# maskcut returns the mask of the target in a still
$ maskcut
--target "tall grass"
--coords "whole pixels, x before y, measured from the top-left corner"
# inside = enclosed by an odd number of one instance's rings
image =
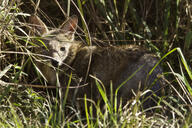
[[[164,77],[166,84],[165,91],[165,95],[161,97],[157,97],[159,100],[159,104],[153,108],[143,110],[139,98],[149,90],[138,94],[124,106],[117,106],[117,98],[112,95],[108,100],[102,82],[97,81],[97,87],[106,105],[104,108],[100,108],[100,102],[95,103],[91,106],[88,105],[91,101],[84,96],[85,115],[81,114],[77,106],[69,104],[67,104],[68,91],[64,94],[64,99],[60,99],[59,96],[54,97],[52,94],[45,90],[41,91],[37,91],[29,85],[39,83],[46,84],[46,81],[39,79],[40,75],[38,70],[33,62],[36,57],[32,49],[39,46],[31,41],[33,39],[40,40],[36,37],[30,37],[25,27],[31,27],[27,24],[26,19],[32,12],[28,13],[28,9],[23,9],[27,3],[22,0],[23,4],[14,0],[2,0],[0,3],[0,94],[0,127],[92,127],[175,127],[183,127],[188,128],[192,127],[192,116],[191,112],[192,100],[192,77],[191,64],[192,60],[191,49],[191,10],[189,5],[192,5],[191,1],[183,1],[179,0],[173,1],[169,0],[155,1],[145,1],[139,0],[136,2],[132,0],[121,0],[120,2],[116,0],[108,0],[72,1],[68,0],[54,5],[44,4],[51,7],[55,10],[58,4],[67,5],[62,11],[69,15],[75,13],[81,17],[81,26],[79,26],[78,32],[81,38],[90,45],[96,42],[100,45],[132,44],[142,45],[162,57],[161,62],[165,70]],[[40,9],[41,5],[36,13],[42,14],[46,13],[49,17],[57,14],[51,14],[50,7],[47,12]],[[39,5],[47,2],[42,0]],[[111,92],[113,92],[112,83],[111,85]],[[70,80],[67,87],[70,88]],[[94,108],[96,111],[96,117],[94,114]],[[33,73],[28,73],[31,69]],[[54,20],[60,20],[50,17]]]

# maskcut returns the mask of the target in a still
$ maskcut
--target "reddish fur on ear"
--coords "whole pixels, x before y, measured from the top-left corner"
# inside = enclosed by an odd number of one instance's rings
[[[35,15],[31,15],[29,18],[29,22],[31,25],[34,33],[40,35],[41,35],[48,32],[48,28],[47,27],[44,23],[39,17]]]
[[[65,31],[75,32],[77,28],[78,21],[78,17],[76,15],[72,15],[74,16],[69,17],[69,19],[64,23],[60,26],[61,29]]]

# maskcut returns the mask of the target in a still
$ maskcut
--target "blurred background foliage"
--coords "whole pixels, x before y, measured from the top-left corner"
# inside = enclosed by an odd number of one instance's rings
[[[75,15],[79,16],[79,25],[81,29],[77,31],[86,37],[88,30],[91,35],[91,41],[103,46],[107,45],[126,44],[135,44],[142,45],[150,50],[157,53],[158,56],[162,56],[167,52],[176,47],[180,47],[190,64],[192,61],[192,34],[191,30],[192,26],[192,1],[186,0],[121,0],[39,0],[41,1],[35,0],[31,1],[27,0],[22,0],[23,4],[20,6],[23,12],[31,14],[36,13],[41,16],[44,20],[50,27],[54,27],[60,25],[68,16]],[[88,28],[84,27],[87,23]]]

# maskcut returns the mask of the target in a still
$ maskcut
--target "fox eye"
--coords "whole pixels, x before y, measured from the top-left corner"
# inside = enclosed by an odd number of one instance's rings
[[[65,47],[61,47],[60,50],[61,51],[65,51]]]

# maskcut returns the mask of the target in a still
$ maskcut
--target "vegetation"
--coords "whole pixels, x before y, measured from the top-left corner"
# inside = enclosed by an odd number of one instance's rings
[[[79,0],[75,1],[71,0],[59,2],[56,0],[40,0],[35,2],[26,0],[1,0],[0,3],[0,92],[0,127],[126,127],[130,128],[135,127],[182,127],[187,128],[192,127],[192,72],[191,68],[192,60],[192,22],[192,2],[188,0],[137,0],[137,2],[133,0]],[[38,46],[33,43],[32,39],[41,40],[36,37],[31,37],[28,30],[30,26],[27,22],[28,17],[34,13],[40,15],[47,23],[51,28],[60,25],[67,16],[75,14],[81,19],[78,30],[78,39],[84,41],[89,45],[93,44],[103,46],[110,45],[133,44],[141,45],[162,58],[160,62],[164,70],[164,74],[163,78],[167,85],[164,87],[165,93],[162,97],[158,97],[158,106],[146,109],[142,109],[139,99],[146,91],[136,94],[134,98],[128,102],[126,106],[116,106],[114,102],[117,99],[107,99],[104,90],[102,90],[100,83],[97,83],[100,93],[105,101],[107,107],[102,110],[97,105],[89,107],[86,105],[88,101],[85,95],[85,115],[80,114],[79,110],[72,105],[68,105],[65,101],[61,105],[58,96],[52,96],[52,93],[48,93],[49,89],[42,90],[38,84],[46,85],[46,82],[39,78],[38,71],[33,62],[36,56],[33,52],[33,48]],[[93,115],[95,106],[96,108],[97,118]]]

